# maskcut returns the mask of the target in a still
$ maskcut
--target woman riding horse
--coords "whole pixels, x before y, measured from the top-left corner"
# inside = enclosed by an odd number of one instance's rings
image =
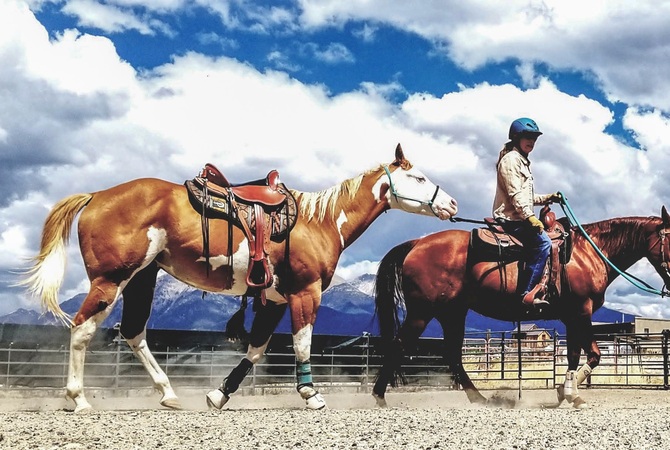
[[[483,315],[500,320],[517,321],[528,316],[528,311],[517,298],[518,261],[510,259],[503,262],[492,260],[470,246],[472,232],[461,230],[447,230],[403,243],[390,250],[380,262],[376,283],[376,304],[382,337],[385,342],[383,366],[380,370],[373,391],[379,405],[386,405],[384,398],[388,382],[393,385],[401,378],[402,353],[411,348],[434,317],[440,322],[444,335],[446,361],[471,402],[486,403],[486,399],[478,391],[464,369],[462,362],[462,347],[464,338],[466,314],[471,309]],[[589,405],[578,394],[578,387],[599,364],[601,355],[592,330],[592,314],[605,303],[605,290],[618,276],[642,258],[646,258],[661,277],[665,286],[670,286],[670,244],[667,237],[670,232],[670,217],[664,205],[661,210],[661,217],[632,217],[616,218],[585,225],[579,230],[568,230],[572,243],[571,256],[562,269],[563,279],[560,298],[536,318],[543,319],[559,319],[566,324],[568,359],[568,368],[564,383],[556,387],[559,403],[567,399],[575,408],[585,408]],[[406,307],[404,322],[399,324],[398,307]],[[585,363],[578,369],[582,349],[587,357]]]

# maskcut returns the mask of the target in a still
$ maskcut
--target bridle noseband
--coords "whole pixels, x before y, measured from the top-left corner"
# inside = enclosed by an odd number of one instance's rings
[[[387,165],[384,165],[383,167],[389,180],[389,186],[391,195],[397,199],[395,200],[402,199],[418,202],[416,203],[428,205],[435,216],[439,217],[438,213],[437,213],[433,207],[435,198],[437,197],[439,190],[439,185],[437,185],[434,193],[430,201],[426,201],[420,200],[413,198],[404,196],[399,194],[395,188],[393,181],[391,177],[391,173]]]

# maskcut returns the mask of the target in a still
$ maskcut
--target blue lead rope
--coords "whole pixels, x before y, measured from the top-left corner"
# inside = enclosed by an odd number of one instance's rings
[[[557,192],[561,197],[560,205],[564,212],[570,223],[578,228],[600,257],[605,262],[625,279],[638,288],[644,291],[664,297],[668,293],[654,288],[642,280],[626,272],[622,271],[613,264],[602,252],[586,232],[576,217],[567,200],[567,197],[561,192]]]

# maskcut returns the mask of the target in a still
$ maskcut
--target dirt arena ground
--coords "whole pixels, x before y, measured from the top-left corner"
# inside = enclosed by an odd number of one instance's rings
[[[582,396],[592,407],[587,410],[576,410],[565,404],[555,409],[555,391],[541,390],[523,391],[520,400],[518,391],[482,392],[490,398],[507,400],[515,405],[478,407],[469,404],[464,393],[459,391],[417,392],[390,391],[386,396],[390,408],[378,409],[371,395],[334,392],[325,394],[328,410],[308,411],[297,393],[257,396],[235,395],[222,411],[208,411],[204,399],[205,390],[177,390],[184,409],[177,411],[166,410],[158,405],[159,395],[147,389],[120,393],[88,390],[88,395],[95,411],[75,415],[72,411],[73,405],[62,398],[62,391],[35,392],[31,397],[0,391],[0,449],[117,449],[121,450],[150,449],[385,449],[657,449],[670,449],[670,390],[617,390],[599,389],[581,390]]]

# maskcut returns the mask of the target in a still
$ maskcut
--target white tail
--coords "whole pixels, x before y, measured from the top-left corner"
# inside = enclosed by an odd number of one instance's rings
[[[40,253],[34,258],[35,264],[25,272],[26,279],[18,284],[26,287],[32,296],[40,298],[44,309],[50,312],[66,326],[72,325],[72,319],[61,308],[58,301],[58,294],[64,278],[66,263],[66,247],[69,241],[72,225],[76,216],[88,203],[93,198],[92,194],[75,194],[60,201],[53,207],[46,219],[42,234]]]

